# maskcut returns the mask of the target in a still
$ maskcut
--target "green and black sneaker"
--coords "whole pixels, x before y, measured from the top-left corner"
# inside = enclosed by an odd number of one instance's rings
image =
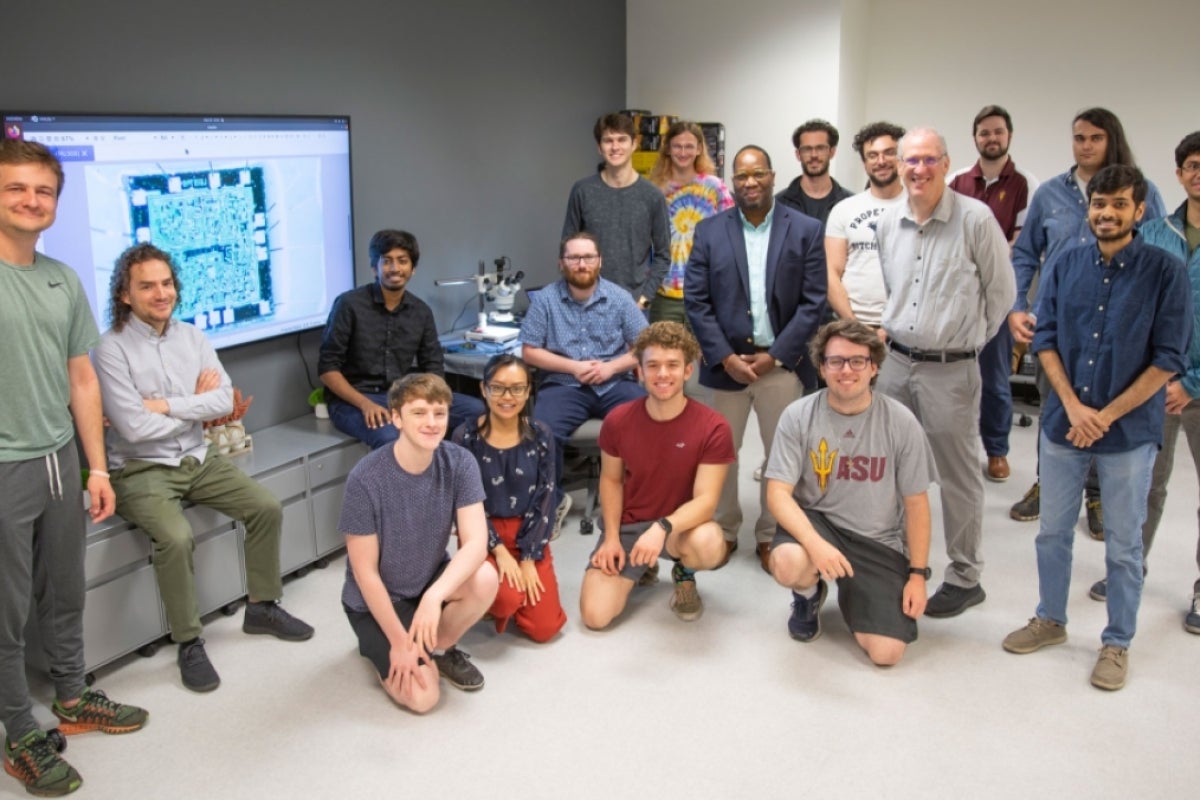
[[[78,789],[82,783],[82,779],[76,770],[62,758],[55,743],[40,729],[27,734],[14,744],[6,739],[4,745],[4,767],[6,772],[22,782],[29,794],[45,797],[55,797],[65,795]]]
[[[56,699],[51,708],[60,721],[59,729],[66,735],[74,735],[98,730],[110,734],[122,734],[138,730],[144,726],[148,718],[148,713],[143,709],[136,706],[111,701],[102,690],[85,689],[77,704],[69,708],[65,707]]]

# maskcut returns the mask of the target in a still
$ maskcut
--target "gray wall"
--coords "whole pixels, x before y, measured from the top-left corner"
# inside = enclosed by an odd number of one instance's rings
[[[371,280],[365,245],[375,229],[402,226],[417,235],[423,253],[411,288],[432,305],[444,330],[473,295],[468,287],[434,288],[433,279],[474,273],[478,260],[507,255],[539,285],[554,277],[554,258],[569,185],[598,163],[590,126],[598,114],[625,106],[625,8],[622,0],[453,0],[419,3],[408,0],[288,0],[215,0],[194,4],[80,0],[48,0],[38,3],[5,3],[5,74],[0,105],[30,110],[69,111],[347,114],[351,117],[358,282]],[[237,385],[256,399],[247,420],[252,431],[306,412],[309,381],[301,361],[302,350],[314,382],[318,332],[222,351],[222,359]]]

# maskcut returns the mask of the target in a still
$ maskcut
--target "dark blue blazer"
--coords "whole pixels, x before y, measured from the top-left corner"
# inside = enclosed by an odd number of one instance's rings
[[[703,386],[725,390],[739,390],[746,387],[726,374],[721,362],[731,354],[753,354],[755,350],[750,309],[748,268],[742,222],[736,207],[700,222],[695,231],[693,248],[685,272],[684,298],[687,315],[703,352],[699,380]],[[816,386],[817,370],[808,357],[807,344],[825,317],[827,278],[822,225],[816,220],[776,202],[768,246],[766,277],[767,310],[775,341],[768,352],[810,389]]]

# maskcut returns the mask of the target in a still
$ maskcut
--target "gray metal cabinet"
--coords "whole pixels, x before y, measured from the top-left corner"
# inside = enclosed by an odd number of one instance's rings
[[[253,433],[253,451],[233,457],[238,466],[265,486],[282,502],[284,512],[281,546],[281,571],[285,574],[301,571],[344,546],[335,530],[346,476],[368,448],[334,429],[328,421],[306,416]],[[85,660],[89,671],[159,639],[168,632],[151,561],[151,543],[147,536],[117,516],[88,528],[86,559],[87,599],[84,620]],[[202,614],[210,613],[246,596],[242,525],[211,509],[191,506],[185,512],[196,536],[195,565],[197,599]]]

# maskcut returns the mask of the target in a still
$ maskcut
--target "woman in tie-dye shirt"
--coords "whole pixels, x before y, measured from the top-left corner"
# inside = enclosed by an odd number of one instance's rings
[[[650,180],[664,192],[671,229],[671,256],[669,269],[650,306],[650,321],[669,320],[687,323],[683,302],[684,271],[691,251],[695,226],[702,220],[732,206],[733,200],[725,184],[714,174],[715,168],[707,150],[702,130],[696,123],[680,121],[673,124],[663,138],[657,161],[649,174]]]

